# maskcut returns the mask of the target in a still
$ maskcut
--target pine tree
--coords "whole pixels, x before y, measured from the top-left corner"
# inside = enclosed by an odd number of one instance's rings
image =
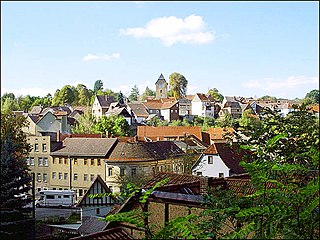
[[[25,125],[25,121],[24,117],[17,117],[11,113],[4,114],[1,114],[1,154],[0,197],[0,217],[1,221],[0,228],[0,239],[32,239],[32,228],[31,209],[26,207],[26,204],[30,203],[32,199],[24,199],[23,194],[28,192],[30,189],[31,176],[28,172],[25,157],[29,151],[29,145],[27,144],[25,136],[21,129]]]

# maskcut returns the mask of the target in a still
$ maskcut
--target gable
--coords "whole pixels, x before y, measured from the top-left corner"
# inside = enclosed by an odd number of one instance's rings
[[[112,192],[106,184],[99,175],[98,176],[92,184],[77,206],[79,207],[90,206],[100,206],[113,205],[116,201],[114,197],[110,196]],[[95,196],[97,197],[92,197]]]

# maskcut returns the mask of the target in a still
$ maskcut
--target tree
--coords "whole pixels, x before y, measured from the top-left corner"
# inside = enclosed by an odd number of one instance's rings
[[[315,89],[306,94],[304,101],[305,99],[305,101],[309,101],[311,105],[312,104],[319,104],[320,102],[320,93],[319,89]]]
[[[169,77],[169,85],[174,97],[179,98],[177,99],[184,97],[186,94],[188,81],[187,80],[184,76],[178,73],[174,72]]]
[[[52,102],[53,105],[56,106],[68,104],[72,104],[77,98],[77,95],[75,87],[69,85],[65,85],[61,90],[57,89],[54,95]]]
[[[24,117],[17,117],[11,113],[1,113],[1,156],[0,199],[0,215],[1,219],[0,234],[0,239],[31,239],[32,221],[30,221],[30,208],[26,208],[25,205],[31,202],[31,199],[23,199],[21,195],[27,193],[30,188],[31,177],[28,171],[26,160],[26,156],[29,152],[30,148],[26,141],[26,136],[21,130],[26,124]]]
[[[146,100],[148,96],[155,96],[155,94],[156,96],[155,91],[152,90],[147,86],[145,90],[145,91],[142,96],[142,100]]]
[[[76,88],[77,94],[77,101],[76,103],[82,106],[87,106],[91,105],[91,99],[93,95],[93,94],[92,90],[89,90],[86,86],[82,84],[78,84]]]
[[[90,112],[87,112],[80,116],[77,122],[73,128],[72,126],[72,131],[73,133],[82,134],[87,134],[94,133],[94,130],[95,120],[93,116]]]
[[[93,127],[93,132],[96,133],[100,133],[104,135],[108,134],[112,136],[129,136],[130,131],[129,130],[129,125],[123,116],[112,116],[106,117],[108,116],[103,116],[98,119],[98,120]]]
[[[95,94],[98,92],[98,91],[103,89],[103,84],[102,80],[96,80],[94,84],[94,89],[93,90]]]
[[[254,128],[261,123],[260,122],[259,117],[256,115],[254,113],[252,109],[248,109],[244,111],[241,118],[240,117],[239,122],[240,126],[250,127],[250,126]]]
[[[214,89],[210,89],[208,92],[208,95],[211,95],[214,100],[222,102],[224,98],[222,94],[220,94],[218,90],[216,88],[212,88]]]
[[[128,98],[130,101],[137,101],[139,96],[139,90],[137,86],[138,85],[134,85],[134,86],[131,91],[131,93]]]
[[[124,96],[121,91],[118,93],[117,100],[120,104],[124,104]]]

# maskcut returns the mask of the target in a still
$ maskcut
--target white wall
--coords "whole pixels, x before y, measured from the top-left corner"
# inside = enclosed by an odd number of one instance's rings
[[[201,116],[205,116],[201,114],[204,113],[204,111],[202,109],[202,102],[196,102],[192,101],[192,114],[194,115]]]
[[[113,205],[111,206],[105,206],[101,205],[99,206],[91,206],[89,207],[85,206],[81,208],[81,217],[88,216],[104,216],[108,214],[113,207]],[[100,213],[99,214],[95,214],[97,213],[97,208],[99,208]]]
[[[197,172],[202,172],[202,176],[213,177],[219,177],[219,173],[223,173],[225,178],[229,176],[229,169],[222,160],[219,155],[211,155],[209,156],[213,156],[213,164],[208,164],[208,155],[202,155],[198,164],[192,169],[192,173],[193,175],[197,175]]]

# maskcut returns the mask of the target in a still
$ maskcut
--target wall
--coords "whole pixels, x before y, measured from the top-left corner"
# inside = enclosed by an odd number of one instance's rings
[[[208,155],[202,155],[201,158],[200,162],[197,165],[197,166],[192,169],[192,173],[193,175],[197,175],[197,172],[202,172],[202,176],[213,177],[219,177],[219,173],[223,173],[225,178],[229,176],[229,169],[222,160],[219,155],[211,155],[209,156],[213,156],[213,164],[208,164]]]

